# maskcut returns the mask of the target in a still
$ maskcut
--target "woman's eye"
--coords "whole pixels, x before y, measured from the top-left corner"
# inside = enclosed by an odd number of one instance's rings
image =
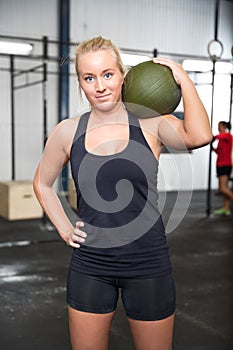
[[[93,77],[89,76],[84,79],[88,82],[91,82],[95,79]]]
[[[107,78],[108,79],[112,77],[112,73],[109,73],[109,72],[105,74],[105,78]]]

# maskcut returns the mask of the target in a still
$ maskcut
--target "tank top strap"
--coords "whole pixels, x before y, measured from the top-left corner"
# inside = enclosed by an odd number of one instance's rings
[[[129,121],[130,135],[130,139],[138,142],[142,144],[148,148],[149,150],[150,148],[143,134],[139,121],[137,116],[128,111]]]
[[[137,117],[129,111],[128,112],[128,120],[129,124],[130,138],[132,140],[139,141],[140,137],[140,132],[141,130],[139,122]]]
[[[90,112],[91,111],[87,112],[82,115],[81,115],[76,132],[75,137],[76,140],[85,135],[88,121],[89,120]]]
[[[131,126],[135,127],[139,127],[140,129],[140,125],[137,117],[135,117],[137,116],[133,114],[128,110],[127,109],[128,114],[128,118],[130,127],[131,129]]]

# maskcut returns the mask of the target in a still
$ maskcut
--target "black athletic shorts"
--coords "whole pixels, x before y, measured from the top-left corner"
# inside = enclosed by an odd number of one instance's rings
[[[229,177],[231,173],[232,169],[232,166],[217,166],[217,177],[221,176],[226,175]]]
[[[119,293],[121,290],[121,296],[126,315],[131,319],[149,321],[164,319],[171,315],[175,312],[175,287],[173,279],[171,275],[149,278],[117,278],[94,276],[84,274],[70,269],[68,276],[67,287],[67,302],[70,307],[80,311],[101,314],[110,313],[116,309]]]

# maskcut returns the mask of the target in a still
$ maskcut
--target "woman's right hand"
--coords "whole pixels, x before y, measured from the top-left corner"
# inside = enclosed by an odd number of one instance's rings
[[[79,248],[81,244],[85,242],[85,238],[87,237],[87,234],[79,228],[84,227],[84,223],[80,221],[79,221],[75,223],[77,224],[76,225],[72,232],[70,234],[67,240],[66,241],[68,245],[74,248]]]
[[[174,78],[177,84],[181,86],[183,80],[190,80],[190,79],[187,73],[183,68],[181,64],[175,62],[169,59],[161,57],[152,58],[154,63],[164,65],[170,68],[172,72]]]

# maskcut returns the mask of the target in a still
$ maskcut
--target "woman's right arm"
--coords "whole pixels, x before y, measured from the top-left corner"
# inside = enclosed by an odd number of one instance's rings
[[[54,183],[64,166],[68,163],[69,159],[68,150],[73,139],[74,121],[72,120],[65,120],[57,125],[47,140],[43,154],[36,171],[33,183],[35,193],[42,207],[49,218],[56,228],[62,239],[69,245],[76,248],[80,248],[80,243],[84,242],[86,234],[79,228],[83,226],[83,222],[77,222],[75,229],[67,216],[55,191],[53,188]]]

